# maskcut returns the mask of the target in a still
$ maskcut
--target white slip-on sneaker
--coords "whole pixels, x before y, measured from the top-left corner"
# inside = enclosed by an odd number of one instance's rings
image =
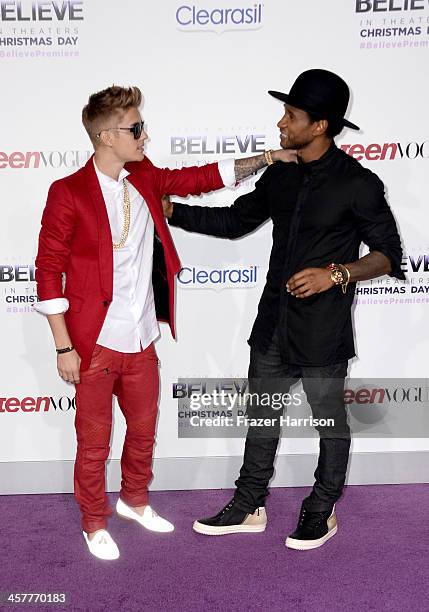
[[[134,520],[147,529],[151,531],[163,533],[172,532],[174,529],[174,525],[165,519],[161,517],[148,505],[145,507],[143,515],[140,515],[136,512],[119,498],[116,505],[116,511],[121,517]]]
[[[86,532],[82,533],[91,553],[99,559],[108,560],[113,560],[118,559],[120,555],[118,547],[110,535],[104,528],[95,533],[95,536],[90,540]]]

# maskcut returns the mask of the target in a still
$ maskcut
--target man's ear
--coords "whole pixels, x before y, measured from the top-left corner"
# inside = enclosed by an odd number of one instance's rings
[[[325,134],[328,127],[328,121],[325,119],[321,119],[323,120],[316,121],[314,127],[314,132],[316,136],[319,136]]]
[[[105,146],[111,147],[112,145],[112,135],[111,131],[105,130],[104,130],[100,132],[99,138],[96,138],[100,145],[101,144]]]

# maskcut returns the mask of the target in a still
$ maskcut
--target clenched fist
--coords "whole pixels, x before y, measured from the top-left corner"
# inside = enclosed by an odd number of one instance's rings
[[[66,382],[77,384],[80,382],[80,367],[81,359],[76,350],[65,353],[57,355],[57,366],[58,372],[61,378]]]
[[[165,195],[161,198],[163,209],[163,213],[165,217],[170,218],[171,218],[173,210],[173,204],[170,199],[169,195]]]

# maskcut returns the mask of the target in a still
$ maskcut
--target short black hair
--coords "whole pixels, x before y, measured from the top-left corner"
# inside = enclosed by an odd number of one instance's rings
[[[330,119],[324,116],[319,115],[315,113],[307,112],[312,123],[324,119],[328,122],[328,126],[326,131],[326,135],[330,138],[333,138],[340,134],[343,129],[344,125],[342,119]]]

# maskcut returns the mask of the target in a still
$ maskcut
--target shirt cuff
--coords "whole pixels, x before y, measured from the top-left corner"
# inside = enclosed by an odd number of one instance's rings
[[[66,312],[69,307],[69,301],[65,298],[55,298],[48,300],[40,301],[32,305],[34,309],[41,314],[46,315],[60,314]]]
[[[223,160],[218,162],[218,169],[223,182],[225,187],[233,187],[236,185],[235,168],[234,169],[235,163],[235,159],[231,158]]]
[[[187,206],[180,203],[175,202],[173,207],[173,211],[171,217],[167,219],[169,225],[181,227],[182,216],[181,213],[183,209]]]

